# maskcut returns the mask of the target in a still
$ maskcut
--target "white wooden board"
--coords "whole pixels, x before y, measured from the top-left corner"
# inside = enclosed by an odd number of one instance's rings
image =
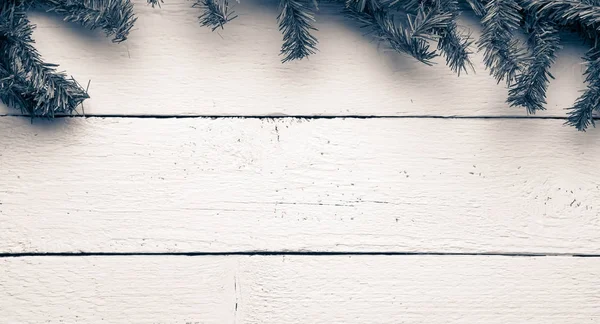
[[[600,253],[600,176],[597,165],[600,160],[599,132],[579,133],[555,120],[505,119],[329,119],[308,120],[288,119],[243,119],[65,118],[50,122],[37,121],[32,125],[27,118],[0,117],[0,178],[0,251],[8,253],[31,252],[176,252],[205,251],[220,252],[266,250],[433,252],[550,253]]]
[[[339,14],[339,5],[322,3],[317,18],[319,52],[308,60],[282,65],[278,54],[283,39],[277,28],[277,1],[244,0],[234,6],[239,17],[217,32],[198,26],[199,9],[191,8],[192,2],[185,0],[167,0],[161,9],[153,9],[146,5],[146,0],[135,0],[135,11],[139,19],[127,42],[115,46],[99,32],[88,32],[76,25],[62,22],[59,17],[38,13],[30,15],[38,27],[34,34],[38,48],[47,61],[57,63],[84,85],[91,79],[90,94],[93,98],[85,103],[85,113],[95,115],[298,115],[470,116],[526,116],[524,107],[511,108],[506,104],[507,90],[503,84],[498,85],[484,68],[480,53],[473,56],[476,72],[458,77],[448,69],[440,58],[435,66],[428,67],[407,56],[379,49],[358,25]],[[552,73],[558,78],[552,81],[548,93],[548,110],[538,116],[566,116],[565,108],[571,106],[584,87],[582,74],[584,70],[581,58],[585,50],[576,36],[564,35],[565,49],[561,51]],[[481,29],[475,17],[466,15],[462,24],[478,39]],[[0,114],[20,114],[1,105]]]
[[[417,323],[431,324],[470,323],[503,324],[517,323],[542,324],[595,323],[600,322],[600,278],[600,259],[556,257],[529,258],[499,257],[359,257],[355,256],[331,258],[286,257],[275,258],[251,258],[252,264],[244,274],[253,279],[243,279],[241,287],[244,323],[266,324],[271,323]],[[247,281],[251,284],[249,288],[243,283]]]
[[[197,25],[198,10],[185,0],[167,0],[161,9],[152,9],[142,0],[134,0],[139,20],[127,43],[113,44],[99,32],[88,32],[55,16],[34,12],[36,46],[47,61],[56,63],[82,83],[92,80],[85,113],[97,116],[352,116],[409,118],[261,119],[219,118],[63,118],[51,122],[12,117],[20,112],[0,106],[0,218],[0,323],[248,323],[252,324],[337,323],[401,323],[572,324],[600,322],[600,258],[566,257],[571,254],[600,255],[600,188],[598,130],[581,134],[553,119],[481,118],[526,116],[524,108],[510,108],[505,102],[508,91],[485,72],[479,53],[473,56],[477,73],[456,77],[441,61],[429,68],[406,56],[382,51],[352,22],[342,17],[334,4],[322,4],[317,17],[319,52],[306,61],[280,64],[276,1],[245,0],[234,5],[239,17],[217,33]],[[562,118],[584,87],[580,57],[586,49],[571,35],[565,35],[565,48],[559,54],[548,93],[548,109],[537,116]],[[237,253],[247,251],[416,253],[420,255],[351,255],[195,256],[137,255],[74,257],[59,256],[7,257],[12,254],[99,252],[123,253]],[[481,30],[473,16],[464,16],[463,23],[478,38]],[[561,254],[549,257],[486,256],[477,254]],[[472,254],[435,256],[421,253]],[[463,116],[459,119],[422,117]]]
[[[235,309],[235,293],[234,280],[237,260],[228,257],[204,259],[153,257],[79,258],[53,257],[49,258],[0,259],[0,323],[148,323],[175,324],[198,323],[234,323]]]
[[[0,259],[0,318],[7,323],[198,323],[210,324],[245,323],[268,324],[293,323],[417,323],[564,324],[597,323],[600,319],[600,258],[523,257],[357,256],[300,256],[156,257],[49,257]]]

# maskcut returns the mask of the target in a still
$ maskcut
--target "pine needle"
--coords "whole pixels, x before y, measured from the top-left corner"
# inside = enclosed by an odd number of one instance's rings
[[[75,80],[67,78],[65,74],[56,71],[56,65],[44,63],[36,49],[32,46],[33,42],[32,35],[34,27],[26,17],[24,5],[5,4],[0,10],[0,99],[9,106],[19,109],[30,116],[53,117],[57,114],[71,114],[85,100],[89,98],[88,94]]]
[[[470,34],[460,33],[456,21],[460,13],[457,0],[428,0],[425,4],[436,8],[439,12],[449,14],[451,17],[445,26],[434,29],[434,33],[440,37],[438,43],[438,48],[446,60],[446,65],[454,72],[460,76],[461,72],[468,73],[468,70],[474,71],[474,67],[470,59],[471,52],[471,48],[473,41]]]
[[[538,17],[543,17],[562,25],[579,23],[600,32],[600,6],[593,1],[567,0],[522,0],[525,9],[535,11]]]
[[[202,13],[199,17],[201,27],[202,26],[211,28],[213,32],[214,31],[219,28],[223,29],[223,25],[224,25],[237,17],[233,11],[229,12],[229,5],[228,0],[225,0],[221,3],[217,2],[217,0],[199,0],[192,6],[201,8]]]
[[[531,18],[535,20],[531,22],[527,28],[529,35],[528,42],[532,56],[525,70],[517,77],[517,81],[509,91],[508,103],[512,106],[523,106],[527,108],[528,113],[533,114],[539,110],[543,110],[546,103],[546,92],[549,80],[554,78],[549,71],[551,66],[556,59],[556,52],[561,48],[560,44],[560,38],[555,24],[547,21]]]
[[[586,53],[585,59],[587,66],[585,73],[586,77],[587,88],[582,95],[578,98],[573,107],[569,108],[567,124],[572,126],[581,131],[585,131],[590,125],[595,127],[595,123],[593,117],[593,112],[600,112],[600,46],[595,46]]]
[[[283,43],[280,54],[284,56],[282,63],[293,60],[299,60],[316,53],[316,48],[317,40],[315,36],[310,33],[318,30],[310,24],[315,21],[314,14],[309,3],[304,0],[281,0],[280,5],[280,12],[277,18],[279,25],[279,29],[283,35]]]
[[[474,43],[469,34],[460,32],[456,21],[460,13],[457,0],[381,0],[380,6],[386,10],[391,11],[399,11],[414,15],[418,15],[426,9],[431,13],[443,18],[443,24],[439,26],[432,28],[431,32],[438,41],[437,49],[444,57],[451,70],[459,75],[463,72],[474,71],[473,65],[470,59],[471,51],[471,45]]]
[[[147,0],[148,4],[150,4],[153,8],[157,6],[160,7],[161,7],[161,3],[165,3],[164,2],[163,0]]]
[[[103,29],[107,36],[113,36],[113,42],[120,42],[125,41],[136,20],[133,11],[133,4],[128,0],[36,0],[36,3],[44,7],[51,12],[55,12],[63,16],[65,21],[78,23],[89,29],[93,30],[98,28]]]
[[[402,53],[409,54],[422,63],[429,65],[433,64],[432,59],[440,55],[433,50],[431,50],[428,41],[439,39],[439,35],[435,34],[435,29],[444,28],[451,22],[452,15],[438,10],[428,10],[424,6],[420,6],[415,14],[406,14],[406,20],[402,21],[396,20],[394,16],[388,15],[386,11],[382,10],[360,12],[352,7],[346,7],[346,14],[361,23],[362,27],[367,29],[369,34],[374,36],[380,43],[385,44],[395,51]]]
[[[479,50],[484,50],[484,63],[499,84],[504,79],[508,85],[513,83],[525,60],[526,56],[518,41],[515,37],[514,32],[520,28],[521,21],[520,6],[513,0],[490,0],[485,7],[486,12],[481,21],[483,25],[483,32],[479,42]]]
[[[587,67],[585,72],[587,89],[569,110],[567,123],[582,131],[594,124],[593,114],[600,111],[600,0],[465,0],[467,5],[459,5],[459,0],[331,0],[344,5],[344,12],[352,19],[360,23],[376,41],[394,51],[411,56],[424,64],[433,65],[435,57],[442,56],[450,69],[459,75],[473,69],[471,57],[474,40],[457,22],[463,10],[472,10],[481,20],[483,31],[476,48],[483,53],[485,66],[497,82],[505,81],[509,89],[508,103],[512,106],[524,106],[530,114],[545,109],[547,88],[552,77],[550,70],[560,46],[559,30],[564,29],[578,32],[592,48],[585,56]],[[0,99],[8,105],[33,116],[52,117],[58,114],[70,114],[88,98],[87,91],[75,81],[56,69],[56,65],[43,62],[33,45],[32,32],[34,27],[26,17],[26,8],[36,6],[63,16],[66,21],[78,23],[89,29],[101,29],[117,43],[126,40],[136,20],[131,0],[0,0]],[[284,38],[280,54],[284,63],[293,60],[300,60],[316,53],[318,41],[314,34],[315,10],[318,10],[318,0],[279,0],[278,26]],[[237,17],[231,9],[228,0],[195,0],[193,7],[201,8],[200,25],[216,30]],[[528,35],[527,46],[522,45],[517,36],[522,30]],[[152,7],[161,6],[164,0],[145,0]]]

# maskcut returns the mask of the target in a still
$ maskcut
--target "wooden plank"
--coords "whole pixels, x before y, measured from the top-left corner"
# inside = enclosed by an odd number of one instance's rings
[[[435,257],[431,256],[389,257],[286,257],[275,258],[251,258],[253,265],[242,275],[242,313],[246,323],[417,323],[435,324],[440,323],[537,323],[541,324],[592,323],[600,321],[600,278],[600,260],[562,257],[523,258],[507,257]]]
[[[499,119],[240,119],[66,118],[47,123],[40,121],[31,124],[28,118],[0,117],[0,137],[5,139],[0,146],[0,252],[65,252],[88,251],[125,252],[285,250],[546,253],[600,253],[600,175],[597,164],[600,159],[599,132],[578,133],[558,120]]]
[[[261,323],[475,323],[534,323],[547,324],[594,323],[600,321],[600,276],[600,259],[563,257],[407,256],[223,256],[185,257],[146,256],[142,257],[66,257],[0,258],[0,318],[9,323],[98,323]]]
[[[151,9],[144,0],[135,0],[135,10],[139,19],[128,41],[115,46],[99,32],[88,32],[75,25],[62,22],[59,17],[36,13],[31,16],[38,27],[34,34],[38,48],[48,61],[57,63],[84,85],[91,79],[90,95],[94,98],[85,103],[85,113],[104,115],[290,115],[483,116],[526,116],[525,108],[510,108],[505,102],[508,93],[504,84],[498,85],[485,69],[480,53],[472,57],[477,72],[458,77],[445,66],[441,57],[433,67],[428,67],[406,56],[380,49],[357,25],[340,14],[338,5],[322,3],[317,18],[319,52],[308,60],[281,65],[279,53],[283,37],[277,29],[277,2],[249,0],[234,5],[238,18],[215,33],[198,25],[199,11],[186,0],[169,0],[159,9]],[[583,69],[581,57],[585,50],[580,40],[571,35],[564,35],[565,45],[552,72],[557,79],[552,81],[548,93],[548,111],[538,114],[542,116],[566,116],[564,109],[572,105],[583,87]],[[474,16],[465,16],[462,24],[478,38],[482,30]],[[0,113],[17,113],[0,106]]]
[[[214,257],[209,259],[177,257],[137,257],[81,258],[47,257],[46,258],[0,259],[0,317],[4,323],[169,323],[175,324],[196,323],[233,323],[235,312],[235,282],[236,260],[225,257]]]

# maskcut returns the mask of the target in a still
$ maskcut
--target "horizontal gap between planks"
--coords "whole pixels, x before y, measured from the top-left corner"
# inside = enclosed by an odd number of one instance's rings
[[[427,115],[404,115],[400,116],[390,115],[151,115],[103,114],[89,114],[85,115],[73,115],[69,116],[65,115],[56,116],[53,118],[120,118],[143,119],[225,119],[229,118],[234,119],[284,119],[288,118],[299,119],[520,119],[543,120],[567,120],[567,117],[551,116],[475,116]],[[18,114],[0,114],[0,117],[19,117],[30,118],[30,116]],[[592,118],[595,120],[600,120],[600,116]],[[42,120],[47,118],[38,118]]]
[[[232,252],[51,252],[47,253],[39,252],[7,253],[0,253],[0,258],[40,257],[71,257],[104,256],[108,257],[129,256],[230,256],[228,255],[243,256],[361,256],[365,255],[374,256],[489,256],[512,257],[552,257],[557,256],[595,258],[600,257],[600,254],[579,254],[557,253],[512,253],[508,252],[502,253],[490,252],[472,253],[450,252],[388,252],[366,251],[362,252],[340,251],[335,252],[303,251],[234,251]]]

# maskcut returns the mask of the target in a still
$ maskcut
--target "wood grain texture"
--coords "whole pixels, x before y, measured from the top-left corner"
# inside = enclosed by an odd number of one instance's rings
[[[266,250],[464,252],[549,253],[600,253],[600,188],[598,132],[578,133],[558,120],[438,119],[240,119],[66,118],[47,123],[16,117],[0,118],[0,137],[4,138],[0,152],[0,252],[162,252]]]
[[[57,63],[82,83],[92,80],[86,114],[114,116],[462,116],[476,119],[425,118],[310,119],[170,118],[64,118],[50,122],[0,116],[0,243],[0,253],[93,252],[218,252],[261,251],[600,254],[600,162],[599,132],[578,133],[562,125],[562,120],[478,118],[488,116],[526,116],[523,108],[508,108],[506,87],[496,84],[484,69],[479,53],[473,56],[477,72],[458,78],[441,61],[429,68],[405,56],[382,51],[332,4],[323,4],[317,18],[319,52],[307,61],[280,64],[281,37],[276,25],[277,1],[245,0],[234,6],[240,17],[215,34],[197,24],[198,11],[186,0],[168,0],[161,9],[152,9],[142,0],[134,0],[139,21],[127,42],[116,45],[96,32],[87,32],[52,15],[33,13],[37,47],[48,61]],[[468,256],[331,256],[216,256],[0,257],[0,323],[252,323],[401,323],[572,324],[600,322],[600,258]],[[566,48],[560,52],[548,94],[548,109],[539,116],[563,117],[583,87],[582,47],[574,36],[565,34]],[[462,23],[478,38],[481,30],[473,17],[465,16]],[[19,113],[0,105],[0,115]]]
[[[277,1],[242,1],[234,7],[239,16],[222,30],[214,33],[198,24],[199,10],[186,0],[168,0],[161,9],[151,9],[144,0],[135,0],[135,11],[139,19],[127,42],[115,46],[99,32],[88,32],[75,25],[62,22],[59,17],[39,13],[31,15],[38,27],[34,34],[38,48],[48,61],[56,63],[83,84],[91,80],[89,92],[93,98],[85,103],[85,113],[100,115],[278,115],[295,115],[484,116],[526,116],[525,108],[511,108],[506,104],[507,90],[503,84],[498,85],[484,68],[480,53],[472,57],[477,72],[458,77],[445,66],[441,57],[433,67],[426,66],[409,57],[379,48],[358,26],[338,13],[340,7],[333,4],[321,4],[317,19],[319,52],[308,60],[282,65],[279,53],[283,37],[277,29]],[[539,113],[540,116],[566,116],[565,108],[571,106],[583,88],[583,69],[581,57],[586,49],[574,35],[564,35],[565,48],[560,53],[552,72],[558,78],[552,81],[548,93],[548,111]],[[463,25],[478,39],[481,29],[474,16],[464,16]],[[1,106],[0,113],[19,113]]]
[[[0,259],[0,318],[3,323],[162,323],[184,324],[189,323],[234,323],[235,291],[233,278],[237,267],[236,260],[227,257],[204,259],[157,257],[75,258],[53,257],[49,258]]]
[[[216,324],[239,323],[275,324],[284,323],[425,323],[429,324],[468,323],[510,324],[515,323],[564,324],[595,323],[600,321],[600,276],[600,258],[545,257],[534,258],[512,257],[368,256],[294,256],[156,257],[68,257],[16,258],[0,259],[0,317],[7,323],[166,323],[173,324],[196,323]]]
[[[502,257],[425,257],[421,256],[401,257],[362,257],[312,258],[311,257],[254,258],[244,275],[252,279],[242,279],[242,318],[247,319],[244,323],[266,324],[271,323],[422,323],[430,324],[469,323],[507,324],[512,323],[546,324],[593,323],[600,321],[600,278],[600,259],[591,259],[556,257],[528,258]]]

